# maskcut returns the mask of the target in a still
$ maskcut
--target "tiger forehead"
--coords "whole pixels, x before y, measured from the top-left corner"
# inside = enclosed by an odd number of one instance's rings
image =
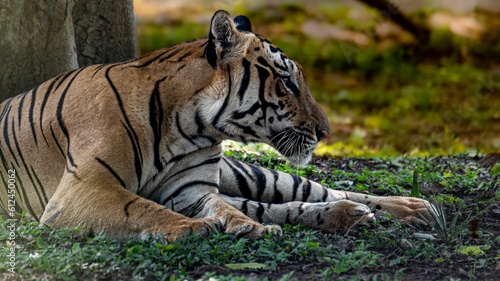
[[[276,68],[280,69],[288,74],[291,74],[299,69],[293,60],[288,57],[284,52],[267,39],[258,34],[254,34],[259,41],[262,49],[266,52],[267,56],[271,61],[271,62]]]

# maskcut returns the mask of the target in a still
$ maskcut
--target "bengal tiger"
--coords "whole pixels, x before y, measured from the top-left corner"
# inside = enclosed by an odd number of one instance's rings
[[[225,232],[238,237],[261,238],[265,233],[281,234],[280,224],[301,224],[328,232],[345,231],[355,224],[372,222],[376,208],[386,211],[395,218],[413,223],[421,222],[421,216],[429,216],[428,201],[406,197],[379,197],[344,191],[336,191],[301,177],[258,167],[228,158],[221,151],[221,141],[227,139],[243,142],[261,142],[269,144],[295,164],[307,164],[319,141],[325,139],[329,133],[329,124],[325,115],[310,93],[301,67],[269,41],[253,32],[248,17],[238,16],[233,20],[226,11],[220,10],[213,15],[208,37],[156,51],[141,58],[121,63],[94,65],[61,74],[22,94],[4,101],[0,107],[1,205],[9,215],[24,211],[33,219],[55,228],[79,226],[83,233],[103,233],[117,239],[135,239],[161,235],[171,241],[192,233],[204,235],[214,232]],[[8,200],[15,195],[15,204]]]

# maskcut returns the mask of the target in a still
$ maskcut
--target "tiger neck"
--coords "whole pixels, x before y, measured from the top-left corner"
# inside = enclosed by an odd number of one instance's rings
[[[212,68],[205,59],[197,53],[185,58],[182,64],[178,62],[170,62],[164,65],[161,72],[163,76],[175,70],[177,79],[171,78],[159,78],[158,89],[155,98],[155,91],[150,97],[149,108],[158,109],[158,114],[149,114],[155,118],[158,118],[157,122],[149,121],[153,126],[157,124],[159,130],[152,129],[155,136],[155,144],[163,159],[162,163],[165,167],[174,159],[179,159],[186,155],[210,148],[220,151],[220,144],[224,137],[218,131],[213,129],[211,112],[218,109],[217,96],[227,93],[217,92],[220,87],[221,73]],[[161,169],[157,161],[156,168]],[[205,106],[209,100],[210,107]],[[177,71],[182,65],[181,72]]]

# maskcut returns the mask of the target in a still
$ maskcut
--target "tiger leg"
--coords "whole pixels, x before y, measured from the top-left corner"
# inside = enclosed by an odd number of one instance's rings
[[[367,206],[347,200],[340,200],[332,202],[312,203],[294,201],[280,204],[266,203],[259,202],[239,197],[233,197],[222,195],[220,196],[234,207],[240,210],[245,214],[253,219],[262,223],[290,224],[295,225],[301,223],[308,227],[321,230],[327,232],[347,231],[355,225],[366,225],[374,220],[374,215]]]
[[[281,230],[279,226],[274,225],[266,226],[248,217],[238,210],[229,204],[219,196],[219,167],[221,152],[219,147],[214,146],[196,150],[195,152],[185,155],[172,166],[169,173],[165,175],[164,179],[159,180],[159,184],[155,188],[154,192],[145,192],[144,196],[162,205],[188,217],[199,218],[203,218],[208,217],[217,220],[221,225],[224,232],[232,234],[238,237],[244,236],[254,239],[263,237],[267,233],[280,234]]]
[[[377,215],[386,212],[390,214],[393,218],[415,224],[419,224],[423,223],[422,217],[431,218],[429,211],[430,203],[425,200],[417,198],[394,196],[389,197],[373,196],[352,192],[334,190],[323,186],[317,183],[298,176],[271,170],[238,161],[230,158],[224,157],[221,162],[220,187],[221,193],[234,197],[241,197],[259,202],[272,203],[283,203],[296,201],[307,202],[332,202],[345,199],[368,206],[372,212],[376,212]]]
[[[58,228],[63,227],[80,227],[84,234],[103,232],[112,237],[126,239],[141,239],[151,235],[163,234],[169,242],[194,232],[205,235],[219,228],[218,221],[210,218],[190,218],[174,212],[158,204],[130,192],[120,186],[105,182],[101,184],[91,180],[83,182],[66,173],[56,191],[49,201],[41,218],[42,223]]]
[[[175,208],[175,211],[190,217],[199,218],[210,218],[214,219],[220,223],[225,233],[229,233],[239,237],[247,237],[251,239],[255,239],[262,238],[265,234],[269,233],[281,235],[281,228],[276,225],[263,225],[252,217],[249,217],[222,198],[215,192],[204,192],[204,187],[196,186],[193,190],[185,189],[174,198],[165,202],[165,206],[171,206]],[[265,222],[275,223],[269,220]]]

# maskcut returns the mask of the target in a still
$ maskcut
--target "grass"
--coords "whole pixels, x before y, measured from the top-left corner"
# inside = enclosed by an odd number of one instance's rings
[[[372,229],[355,230],[347,234],[325,234],[300,226],[284,226],[284,236],[269,236],[261,240],[236,239],[226,234],[214,234],[204,238],[193,235],[174,243],[167,243],[160,239],[151,238],[140,241],[114,241],[101,234],[91,237],[81,237],[78,229],[52,230],[24,218],[16,222],[16,274],[13,278],[3,275],[9,280],[89,280],[93,279],[128,280],[189,280],[214,278],[218,280],[248,280],[252,274],[257,274],[259,280],[302,280],[307,277],[314,280],[349,279],[362,279],[367,276],[378,279],[405,279],[415,265],[433,266],[444,264],[452,267],[458,263],[473,276],[481,272],[491,272],[498,265],[500,234],[479,230],[473,239],[469,234],[469,225],[462,215],[448,213],[461,204],[429,194],[425,186],[434,185],[440,187],[439,193],[468,202],[462,205],[461,214],[471,214],[476,220],[482,216],[481,209],[500,198],[498,189],[490,199],[476,196],[498,181],[498,177],[490,176],[490,170],[476,166],[468,155],[431,158],[403,157],[337,159],[330,162],[329,166],[322,164],[325,159],[317,158],[315,164],[300,168],[293,168],[283,161],[267,154],[254,152],[248,152],[238,150],[226,152],[233,157],[272,168],[309,177],[337,189],[370,191],[377,194],[408,195],[417,180],[422,195],[438,202],[435,219],[437,226],[428,230],[417,229],[392,220],[378,222]],[[8,222],[3,221],[0,233],[0,241],[6,241],[11,232],[7,228]],[[8,248],[5,242],[1,242],[0,260],[7,260]],[[7,263],[0,263],[0,273],[10,269]],[[463,263],[464,255],[472,258]]]

